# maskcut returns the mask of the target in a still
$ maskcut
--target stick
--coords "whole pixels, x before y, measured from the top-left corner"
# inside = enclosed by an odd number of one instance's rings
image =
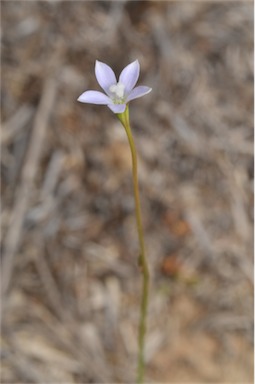
[[[34,125],[24,166],[22,170],[20,187],[17,190],[13,211],[10,220],[9,227],[4,244],[4,251],[5,249],[2,265],[2,295],[4,296],[8,289],[12,275],[13,270],[14,258],[19,246],[21,237],[24,219],[28,206],[33,186],[41,155],[47,127],[57,93],[57,79],[56,74],[48,77],[48,78],[45,82],[40,103],[35,118]]]

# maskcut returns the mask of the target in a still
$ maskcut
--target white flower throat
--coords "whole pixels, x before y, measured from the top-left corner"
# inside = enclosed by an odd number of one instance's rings
[[[125,87],[123,83],[118,82],[117,84],[111,85],[109,89],[112,94],[113,94],[114,102],[117,103],[122,103],[123,101]]]

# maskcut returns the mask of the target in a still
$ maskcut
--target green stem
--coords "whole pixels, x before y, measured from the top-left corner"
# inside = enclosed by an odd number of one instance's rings
[[[137,383],[140,384],[144,382],[144,372],[145,368],[144,355],[144,351],[146,328],[146,322],[148,302],[149,286],[149,271],[148,264],[145,252],[145,248],[143,231],[139,190],[137,168],[137,156],[136,149],[130,126],[129,119],[129,110],[127,105],[125,112],[117,115],[119,119],[124,127],[126,131],[131,151],[132,159],[132,170],[134,191],[135,205],[136,218],[138,235],[140,248],[139,260],[138,261],[143,277],[142,294],[140,312],[139,332],[138,337],[138,347],[139,349],[138,353],[137,372]]]

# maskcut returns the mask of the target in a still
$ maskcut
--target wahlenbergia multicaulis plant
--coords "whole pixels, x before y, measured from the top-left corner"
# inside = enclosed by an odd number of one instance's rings
[[[146,329],[146,320],[148,303],[149,283],[149,270],[145,250],[140,201],[139,192],[137,168],[137,156],[136,149],[130,126],[129,115],[129,102],[134,99],[141,97],[149,93],[152,89],[146,86],[139,86],[135,87],[140,73],[140,66],[137,59],[124,68],[120,74],[118,82],[112,69],[106,64],[96,60],[95,67],[95,74],[99,84],[105,93],[93,90],[89,90],[83,93],[77,100],[84,103],[89,103],[102,105],[106,105],[116,114],[126,131],[130,147],[132,158],[132,169],[134,192],[136,218],[138,235],[140,247],[140,251],[138,261],[143,277],[142,293],[140,313],[140,317],[138,337],[138,355],[137,378],[137,383],[143,383],[145,366],[144,359],[144,348]]]

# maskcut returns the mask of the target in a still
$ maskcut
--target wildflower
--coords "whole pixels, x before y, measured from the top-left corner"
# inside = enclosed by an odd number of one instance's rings
[[[101,105],[107,105],[114,113],[118,114],[124,112],[128,103],[132,100],[145,95],[151,91],[152,89],[146,86],[135,86],[139,77],[140,67],[138,60],[136,60],[125,67],[120,74],[118,82],[112,69],[106,64],[96,60],[95,69],[95,74],[98,82],[102,89],[104,90],[105,94],[101,92],[92,90],[85,91],[77,100],[84,103],[89,103]]]

